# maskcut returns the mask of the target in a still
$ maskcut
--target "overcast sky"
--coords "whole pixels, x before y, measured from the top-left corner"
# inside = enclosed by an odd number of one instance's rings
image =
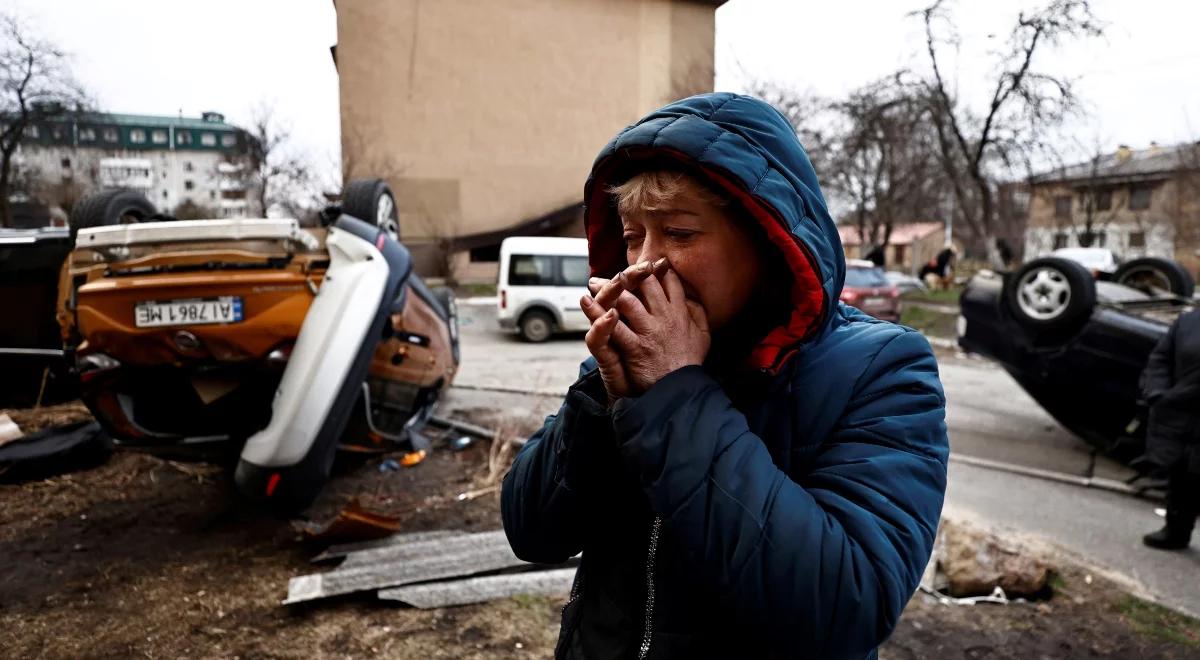
[[[311,153],[320,164],[334,171],[339,140],[337,79],[328,48],[337,40],[332,0],[53,0],[0,0],[0,6],[13,7],[42,33],[75,55],[75,69],[102,109],[117,112],[196,115],[205,110],[221,110],[234,122],[246,121],[255,105],[269,103],[290,126],[298,147]],[[1098,139],[1110,150],[1120,143],[1142,148],[1154,140],[1164,144],[1200,137],[1200,38],[1200,3],[1183,0],[1093,0],[1097,15],[1108,24],[1106,37],[1043,53],[1042,69],[1078,78],[1078,93],[1088,101],[1092,119],[1070,127],[1081,144],[1091,145]],[[731,0],[717,12],[717,89],[740,91],[750,78],[771,80],[824,96],[837,96],[903,66],[923,67],[921,24],[904,14],[926,4],[926,0],[853,0],[812,2],[797,0]],[[1001,2],[961,0],[954,7],[963,43],[954,67],[965,99],[977,107],[986,101],[987,89],[975,88],[989,71],[987,52],[1001,43],[1019,7],[1039,4],[1020,0]]]

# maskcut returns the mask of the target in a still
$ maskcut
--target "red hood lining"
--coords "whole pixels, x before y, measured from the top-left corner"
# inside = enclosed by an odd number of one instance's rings
[[[621,234],[610,194],[606,191],[611,178],[621,166],[633,161],[643,165],[664,157],[669,164],[677,168],[681,166],[691,174],[729,195],[759,223],[772,243],[779,248],[795,278],[790,290],[792,309],[786,324],[775,328],[766,335],[752,351],[748,359],[750,367],[776,372],[822,320],[825,306],[825,294],[809,248],[787,229],[774,209],[748,191],[733,178],[719,170],[696,164],[683,153],[671,149],[656,148],[643,150],[624,150],[620,159],[611,158],[597,166],[593,175],[585,220],[592,276],[610,278],[627,266]],[[636,169],[642,171],[651,168],[643,166]]]

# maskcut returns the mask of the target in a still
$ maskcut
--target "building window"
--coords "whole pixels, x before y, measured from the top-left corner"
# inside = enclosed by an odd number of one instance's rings
[[[146,135],[144,129],[131,129],[129,133],[129,139],[132,144],[141,144],[146,142]]]
[[[65,169],[69,169],[71,166],[71,162],[70,158],[62,158],[61,161],[61,166]]]
[[[187,172],[192,172],[194,168],[193,169],[193,164],[189,161],[185,161],[184,164],[184,171]]]
[[[469,260],[473,263],[497,263],[499,260],[499,244],[494,245],[472,248],[469,253]]]
[[[24,133],[27,138],[33,139],[37,139],[39,136],[39,130],[37,126],[32,124],[28,124],[24,129]]]
[[[162,194],[163,199],[167,199],[168,195],[168,191],[163,189]]]
[[[79,140],[85,142],[91,142],[95,141],[96,137],[95,129],[90,127],[84,127],[79,129]]]
[[[1101,248],[1105,246],[1106,240],[1106,232],[1100,231],[1090,231],[1085,230],[1078,235],[1080,246],[1084,247]]]
[[[1145,248],[1145,231],[1134,231],[1129,234],[1128,244],[1130,248]]]
[[[190,180],[185,180],[184,184],[185,190],[189,190],[189,191],[194,189],[194,182]]]
[[[1064,196],[1055,196],[1055,217],[1062,219],[1069,219],[1071,216],[1072,197],[1064,195]]]
[[[1095,209],[1099,211],[1106,211],[1112,209],[1112,191],[1106,189],[1094,193]]]
[[[166,130],[158,129],[152,131],[151,138],[153,143],[158,144],[166,144],[168,140],[168,134]]]
[[[214,133],[210,133],[206,132],[201,134],[201,144],[204,146],[216,146],[216,136]]]
[[[1150,208],[1151,202],[1151,189],[1148,187],[1133,187],[1130,189],[1129,204],[1129,210],[1145,210]]]
[[[1068,243],[1068,235],[1064,232],[1059,232],[1054,235],[1054,240],[1053,249],[1058,249],[1067,247]]]
[[[176,130],[176,143],[180,145],[188,145],[192,144],[192,133],[187,130]]]
[[[216,193],[215,191],[211,191],[209,192],[210,196],[210,200],[212,200],[216,199]]]
[[[57,125],[51,126],[51,134],[53,139],[57,141],[63,140],[65,136],[65,130],[63,126]]]
[[[220,144],[224,147],[231,147],[235,146],[237,142],[236,135],[229,133],[222,135]]]
[[[103,140],[106,142],[113,143],[117,142],[119,138],[117,128],[104,128],[102,134]]]

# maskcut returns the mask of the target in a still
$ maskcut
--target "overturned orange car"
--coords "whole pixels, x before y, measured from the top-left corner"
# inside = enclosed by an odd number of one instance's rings
[[[407,249],[398,241],[395,199],[382,180],[351,182],[343,206],[325,210],[325,227],[306,230],[290,219],[175,220],[157,215],[142,195],[129,191],[110,191],[80,202],[71,220],[76,245],[63,269],[58,315],[64,341],[76,367],[83,401],[120,446],[155,452],[217,458],[237,453],[236,483],[243,493],[293,510],[309,503],[327,480],[337,448],[343,443],[425,448],[421,428],[457,371],[459,358],[456,304],[450,289],[430,290],[414,272]]]

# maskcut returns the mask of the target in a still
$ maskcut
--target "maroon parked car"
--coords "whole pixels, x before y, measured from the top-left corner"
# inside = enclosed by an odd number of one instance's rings
[[[886,278],[883,270],[869,261],[852,259],[847,261],[845,282],[840,297],[841,301],[879,319],[898,323],[900,316],[899,290],[890,284]]]

